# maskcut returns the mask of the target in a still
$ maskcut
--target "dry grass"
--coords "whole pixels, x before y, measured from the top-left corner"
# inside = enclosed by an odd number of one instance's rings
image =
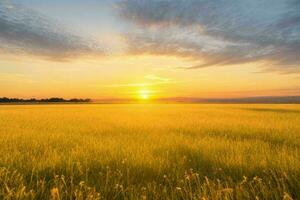
[[[0,199],[256,199],[300,199],[300,105],[25,105],[7,106],[1,105],[0,113]]]

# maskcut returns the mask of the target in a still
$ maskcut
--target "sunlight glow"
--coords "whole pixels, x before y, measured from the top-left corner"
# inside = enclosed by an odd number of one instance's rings
[[[145,100],[146,100],[150,98],[150,94],[151,92],[149,90],[145,89],[141,90],[139,92],[139,98]]]

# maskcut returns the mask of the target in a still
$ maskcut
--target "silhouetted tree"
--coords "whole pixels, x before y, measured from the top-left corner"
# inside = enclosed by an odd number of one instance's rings
[[[62,98],[52,97],[54,98],[40,99],[34,99],[36,98],[27,99],[11,98],[4,97],[0,98],[0,103],[25,103],[23,102],[32,103],[55,103],[66,102],[79,103],[84,102],[86,103],[91,102],[91,99],[78,99],[74,98],[67,100]]]

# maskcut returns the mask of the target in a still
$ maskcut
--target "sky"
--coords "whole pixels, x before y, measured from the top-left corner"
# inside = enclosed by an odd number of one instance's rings
[[[26,98],[45,98],[50,97],[103,99],[112,98],[160,98],[181,97],[224,98],[258,96],[287,96],[300,95],[300,0],[294,0],[160,0],[10,0],[0,0],[0,96]]]

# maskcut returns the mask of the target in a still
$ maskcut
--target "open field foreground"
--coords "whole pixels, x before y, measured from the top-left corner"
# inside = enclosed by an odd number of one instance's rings
[[[300,199],[300,105],[208,105],[170,104],[147,105],[0,105],[0,199],[214,199]]]

